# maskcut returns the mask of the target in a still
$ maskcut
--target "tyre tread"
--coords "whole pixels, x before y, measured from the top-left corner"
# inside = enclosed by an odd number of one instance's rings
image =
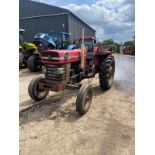
[[[100,86],[102,90],[106,90],[110,89],[111,86],[109,86],[109,79],[108,70],[112,62],[113,64],[114,70],[115,68],[114,58],[110,56],[107,57],[102,59],[102,61],[100,67],[99,76],[99,80]]]

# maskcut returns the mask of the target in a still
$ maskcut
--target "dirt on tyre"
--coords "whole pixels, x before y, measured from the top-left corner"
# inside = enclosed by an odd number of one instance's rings
[[[28,60],[28,69],[32,72],[40,71],[41,69],[41,61],[39,57],[34,55],[33,55],[29,57]]]
[[[115,60],[113,56],[108,56],[104,58],[103,56],[100,66],[99,76],[99,80],[100,86],[102,90],[106,90],[110,89],[113,83],[113,81],[115,70]]]
[[[48,90],[44,90],[40,88],[39,87],[39,82],[43,80],[45,78],[43,77],[39,77],[32,79],[32,81],[30,83],[28,87],[28,93],[31,98],[36,101],[39,101],[45,99],[49,92]]]
[[[83,84],[80,89],[77,96],[76,101],[76,110],[80,113],[78,114],[84,115],[89,109],[92,101],[93,93],[93,89],[91,85],[89,84]]]

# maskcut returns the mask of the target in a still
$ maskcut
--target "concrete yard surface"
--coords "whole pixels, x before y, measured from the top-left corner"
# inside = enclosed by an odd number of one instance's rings
[[[75,107],[76,97],[79,90],[66,90],[63,92],[50,92],[47,98],[37,103],[30,98],[27,91],[28,85],[31,79],[42,74],[40,73],[31,73],[26,69],[22,69],[19,74],[20,78],[20,90],[19,94],[20,102],[19,106],[20,114],[20,128],[19,126],[20,134],[20,155],[134,155],[135,147],[134,148],[135,140],[135,100],[135,60],[133,56],[115,55],[116,66],[114,82],[112,88],[107,91],[103,91],[100,89],[98,75],[94,78],[83,82],[90,82],[93,86],[93,100],[89,111],[84,116],[80,116],[76,111]]]

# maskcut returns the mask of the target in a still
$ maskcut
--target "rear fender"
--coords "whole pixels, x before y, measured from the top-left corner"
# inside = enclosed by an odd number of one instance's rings
[[[26,51],[35,50],[37,49],[37,46],[35,44],[31,43],[26,43]]]
[[[95,63],[94,72],[97,73],[99,72],[99,67],[101,63],[102,59],[108,56],[111,56],[113,58],[115,57],[113,56],[111,51],[105,50],[99,51],[101,50],[97,50],[95,57]]]
[[[102,47],[98,47],[96,53],[97,56],[106,56],[104,55],[109,56],[107,55],[112,55],[112,51],[105,49]]]

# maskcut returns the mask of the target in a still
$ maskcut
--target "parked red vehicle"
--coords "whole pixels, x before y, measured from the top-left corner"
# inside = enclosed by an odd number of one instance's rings
[[[89,109],[92,101],[93,93],[93,89],[91,84],[86,83],[82,85],[80,83],[83,79],[90,78],[94,77],[99,72],[99,80],[100,86],[102,90],[107,90],[111,88],[113,81],[115,69],[115,60],[113,55],[111,51],[106,50],[101,47],[96,45],[96,38],[91,36],[85,36],[83,40],[79,38],[79,48],[71,50],[63,50],[57,49],[49,50],[45,50],[41,52],[41,59],[44,66],[44,71],[45,77],[38,77],[32,80],[29,85],[28,90],[29,95],[33,100],[38,101],[44,99],[48,95],[49,91],[53,91],[58,92],[71,87],[78,88],[79,90],[76,100],[76,110],[82,115],[86,113]]]
[[[135,47],[133,46],[126,46],[123,51],[123,54],[126,55],[135,55]]]

